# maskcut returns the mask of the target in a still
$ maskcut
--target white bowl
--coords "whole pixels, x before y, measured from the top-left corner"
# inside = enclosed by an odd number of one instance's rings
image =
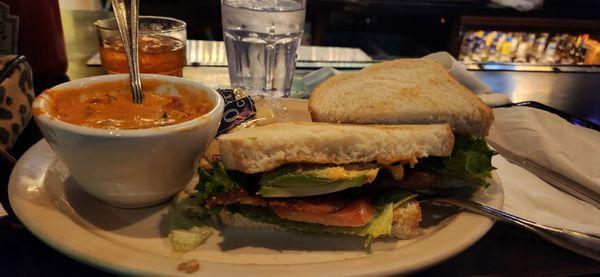
[[[33,105],[35,118],[48,143],[69,168],[72,177],[82,189],[98,199],[114,206],[123,207],[142,207],[162,202],[181,190],[193,177],[197,169],[198,160],[216,134],[224,108],[224,102],[219,93],[202,84],[176,77],[148,74],[142,74],[142,80],[156,79],[168,85],[188,86],[189,90],[207,94],[214,107],[210,112],[197,118],[177,124],[161,127],[131,130],[98,129],[71,124],[57,119],[49,112],[53,102],[48,95],[43,93],[35,99]],[[91,84],[111,82],[127,79],[127,74],[97,76],[71,81],[54,87],[55,90],[74,88],[84,89]]]

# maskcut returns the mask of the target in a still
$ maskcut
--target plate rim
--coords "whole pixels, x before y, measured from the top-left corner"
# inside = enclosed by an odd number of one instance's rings
[[[176,266],[186,259],[164,256],[146,252],[123,245],[97,235],[76,222],[57,207],[52,211],[59,213],[74,225],[79,227],[79,233],[94,237],[93,242],[101,241],[107,246],[115,247],[114,251],[135,254],[135,264],[128,264],[128,260],[117,260],[113,258],[99,257],[93,254],[89,247],[80,248],[70,242],[48,232],[36,222],[35,211],[26,209],[27,199],[20,197],[17,193],[18,186],[23,184],[16,176],[23,176],[27,163],[47,164],[44,172],[38,172],[39,177],[44,177],[55,156],[49,145],[42,139],[29,149],[18,162],[11,174],[8,187],[9,201],[15,213],[23,223],[35,236],[54,249],[78,261],[99,269],[119,274],[188,275],[176,270]],[[478,228],[458,242],[454,241],[453,248],[447,248],[442,251],[435,251],[427,250],[427,255],[415,258],[409,265],[399,265],[399,263],[381,262],[385,257],[392,258],[402,257],[403,252],[398,249],[361,257],[338,261],[296,264],[261,265],[257,264],[232,264],[200,261],[203,268],[195,274],[205,274],[210,275],[228,270],[229,274],[242,273],[249,275],[261,275],[269,273],[292,275],[310,272],[323,272],[323,267],[352,265],[353,271],[339,272],[328,272],[337,275],[375,275],[401,273],[406,274],[427,268],[436,265],[465,250],[486,234],[493,225],[493,220],[483,216],[462,212],[452,218],[453,224],[449,224],[431,235],[428,239],[437,239],[436,235],[450,227],[460,226],[461,221],[478,220]],[[166,267],[160,270],[148,269],[147,264],[153,264],[149,261],[156,259],[169,262],[173,266],[167,271]],[[496,173],[496,186],[498,186],[498,199],[500,208],[504,203],[504,197],[503,186]],[[301,99],[292,99],[293,104],[304,104],[308,101]],[[371,262],[368,267],[359,265]],[[38,178],[39,182],[45,178]],[[289,272],[296,268],[295,272]]]

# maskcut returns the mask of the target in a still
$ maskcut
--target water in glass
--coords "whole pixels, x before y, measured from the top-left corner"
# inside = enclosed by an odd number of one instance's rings
[[[296,52],[302,37],[306,7],[305,0],[222,0],[222,19],[230,79],[232,87],[245,89],[250,95],[259,95],[265,97],[285,97],[289,95],[295,66]]]

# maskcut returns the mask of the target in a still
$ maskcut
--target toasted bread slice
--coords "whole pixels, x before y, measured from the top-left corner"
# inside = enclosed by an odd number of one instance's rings
[[[330,78],[318,85],[313,91],[309,101],[309,110],[313,121],[340,123],[369,124],[421,124],[448,123],[454,132],[482,137],[486,136],[494,118],[492,110],[467,88],[454,79],[449,72],[438,63],[422,59],[400,59],[369,66],[358,72],[342,74]]]
[[[307,122],[297,122],[295,123],[279,123],[246,129],[236,132],[223,135],[218,138],[219,149],[221,160],[227,169],[239,171],[250,174],[268,171],[289,163],[346,164],[350,163],[375,162],[386,164],[397,162],[416,162],[416,159],[431,156],[447,156],[451,153],[454,142],[454,136],[447,124],[429,125],[351,125]]]
[[[406,239],[414,238],[422,234],[422,230],[419,225],[422,218],[422,213],[419,203],[415,200],[411,200],[394,209],[394,219],[392,225],[392,232],[391,237]],[[283,231],[286,230],[278,225],[254,221],[239,214],[229,212],[223,208],[219,214],[220,221],[226,226],[230,227],[256,230],[279,231]]]

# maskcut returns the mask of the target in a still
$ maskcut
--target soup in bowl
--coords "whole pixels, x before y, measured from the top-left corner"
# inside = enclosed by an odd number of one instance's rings
[[[128,75],[107,75],[76,80],[62,84],[45,91],[34,100],[33,107],[35,119],[49,144],[69,169],[71,176],[82,189],[96,198],[114,206],[123,207],[143,207],[164,201],[183,188],[194,176],[199,158],[215,135],[220,122],[224,106],[223,100],[217,92],[202,84],[180,78],[160,75],[142,74],[144,103],[134,104],[131,99]]]

